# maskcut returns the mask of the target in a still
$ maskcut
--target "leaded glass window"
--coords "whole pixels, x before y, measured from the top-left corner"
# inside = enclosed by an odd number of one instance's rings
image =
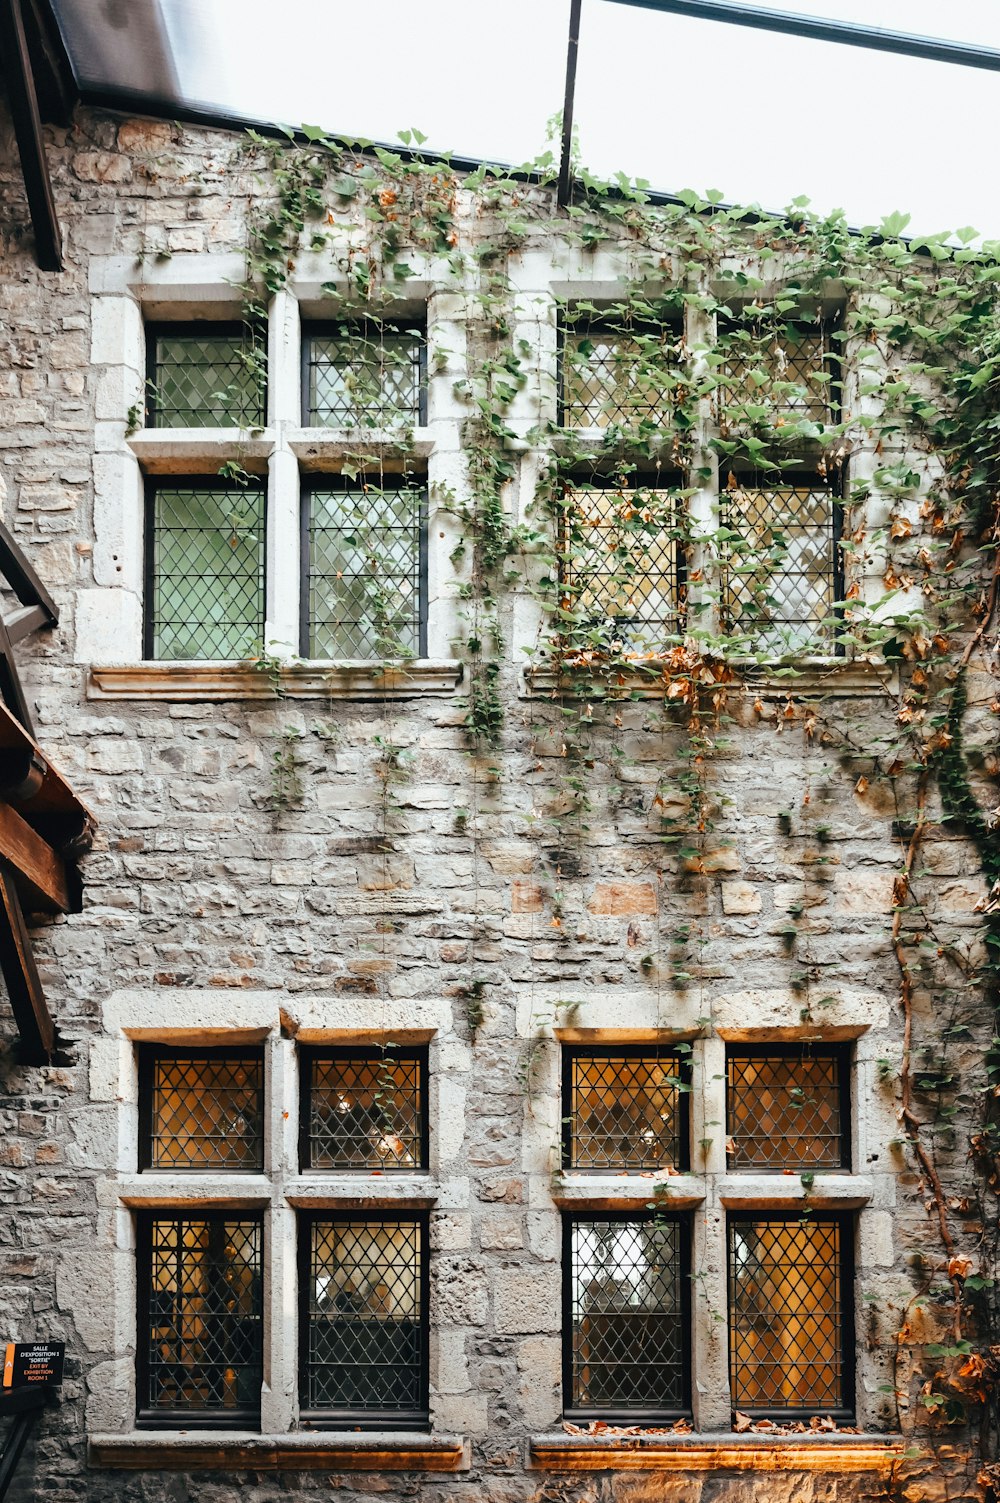
[[[228,485],[216,478],[178,481],[165,480],[150,484],[147,505],[147,596],[145,656],[163,660],[208,659],[234,660],[249,657],[264,635],[265,498],[263,485],[255,480],[243,485]]]
[[[807,1211],[788,1214],[759,1212],[729,1217],[730,1305],[730,1359],[732,1400],[736,1409],[752,1416],[850,1415],[852,1409],[851,1234],[851,1220]]]
[[[339,658],[377,660],[419,657],[426,655],[426,493],[422,487],[386,476],[382,484],[355,482],[317,484],[304,492],[303,656],[316,659]]]
[[[260,428],[265,424],[266,349],[263,331],[247,326],[205,323],[190,325],[147,325],[147,417],[149,426],[162,429],[231,427]]]
[[[139,1214],[137,1230],[138,1284],[138,1419],[140,1424],[235,1426],[259,1424],[262,1371],[262,1220],[244,1213],[210,1212],[183,1214],[157,1212]]]
[[[657,1215],[625,1218],[594,1215],[567,1219],[564,1252],[565,1317],[564,1324],[564,1377],[567,1414],[626,1420],[678,1416],[689,1407],[688,1355],[689,1279],[686,1223],[680,1218]]]
[[[835,419],[839,390],[837,379],[839,360],[833,349],[833,331],[829,323],[787,324],[765,332],[751,322],[721,326],[725,358],[718,368],[718,402],[721,420],[743,424],[793,419],[823,425]]]
[[[630,475],[619,480],[571,481],[558,503],[557,515],[560,601],[559,624],[564,646],[571,651],[616,653],[637,656],[661,651],[681,630],[685,525],[685,492],[667,486],[661,478]]]
[[[760,485],[731,476],[720,498],[719,556],[722,573],[721,608],[726,629],[746,638],[749,650],[774,656],[789,652],[833,650],[840,623],[834,607],[841,597],[840,504],[828,485],[819,480]]]
[[[260,1051],[249,1053],[219,1049],[192,1051],[153,1047],[140,1051],[140,1166],[147,1169],[260,1171],[263,1163],[263,1060]]]
[[[675,1052],[656,1053],[641,1046],[602,1051],[565,1047],[563,1059],[564,1167],[574,1170],[642,1172],[670,1167],[687,1166],[687,1067]]]
[[[357,1424],[426,1424],[428,1400],[427,1301],[427,1220],[423,1215],[374,1219],[324,1213],[304,1218],[301,1269],[302,1372],[300,1397],[306,1420],[320,1421],[324,1418]]]
[[[426,1168],[427,1148],[426,1085],[427,1051],[386,1046],[383,1050],[360,1051],[344,1049],[303,1052],[302,1165],[311,1169],[370,1170],[410,1170]]]
[[[775,1045],[755,1048],[731,1047],[727,1052],[727,1127],[732,1168],[791,1169],[837,1169],[849,1167],[849,1069],[845,1050]]]
[[[560,337],[560,423],[564,428],[652,430],[669,426],[675,408],[686,392],[680,325],[673,319],[660,323],[633,318],[627,310],[601,315],[571,307],[562,314]]]
[[[303,340],[305,421],[309,425],[348,430],[389,430],[414,427],[426,421],[426,338],[422,328],[372,322],[357,322],[314,327],[306,332]]]

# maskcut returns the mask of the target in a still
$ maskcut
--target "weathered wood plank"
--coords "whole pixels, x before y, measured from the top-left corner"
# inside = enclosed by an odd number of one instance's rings
[[[55,1030],[35,962],[12,869],[0,860],[0,967],[21,1041],[21,1056],[26,1063],[44,1063],[55,1050]]]

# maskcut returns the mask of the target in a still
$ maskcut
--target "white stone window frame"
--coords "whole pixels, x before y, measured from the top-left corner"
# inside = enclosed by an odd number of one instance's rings
[[[517,1004],[518,1034],[526,1040],[539,1038],[539,1018],[552,1020],[540,1030],[548,1045],[535,1072],[535,1091],[525,1119],[525,1159],[531,1207],[544,1222],[550,1215],[549,1240],[559,1237],[563,1215],[600,1211],[641,1212],[652,1202],[692,1218],[691,1382],[694,1431],[706,1435],[731,1432],[733,1408],[730,1394],[727,1225],[729,1212],[811,1209],[852,1213],[855,1229],[854,1333],[864,1332],[868,1302],[895,1296],[892,1218],[896,1203],[898,1162],[888,1146],[899,1134],[890,1095],[878,1089],[880,1061],[899,1058],[901,1042],[892,1036],[889,1000],[875,992],[846,989],[825,1005],[820,1019],[789,1023],[802,1014],[803,1000],[786,989],[729,992],[713,999],[711,1027],[697,1022],[705,999],[672,996],[666,1007],[647,990],[619,988],[576,993],[570,988],[537,988],[524,991]],[[691,1045],[690,1170],[670,1175],[578,1172],[561,1168],[562,1045],[605,1047],[642,1043],[667,1049],[681,1042]],[[793,1043],[851,1044],[851,1169],[816,1171],[807,1190],[797,1172],[730,1169],[726,1155],[726,1045]],[[893,1383],[891,1352],[870,1351],[863,1340],[856,1341],[854,1419],[861,1430],[882,1429],[885,1386]],[[554,1308],[562,1308],[557,1275],[553,1274],[551,1292]]]
[[[511,275],[516,300],[515,341],[524,340],[537,352],[537,363],[508,417],[522,455],[514,519],[534,527],[540,522],[532,510],[539,477],[558,437],[542,444],[538,432],[558,432],[559,349],[558,328],[562,308],[580,300],[607,307],[623,300],[635,285],[627,280],[628,256],[617,249],[604,249],[588,256],[563,243],[550,250],[530,249],[514,259]],[[707,538],[719,527],[719,461],[708,443],[717,430],[713,402],[708,398],[701,405],[695,432],[692,469],[708,470],[710,477],[687,502],[692,526],[691,571],[714,583],[717,577]],[[810,653],[794,656],[797,692],[830,688],[850,696],[880,696],[895,683],[895,673],[877,654]],[[516,661],[522,665],[520,693],[549,696],[558,686],[554,670],[531,662],[549,631],[536,568],[529,561],[526,584],[515,597],[513,642]],[[882,367],[881,357],[867,343],[855,339],[843,345],[840,407],[855,418],[877,419],[883,410],[877,392],[863,394],[863,387]],[[883,457],[865,427],[857,422],[849,429],[843,483],[845,498],[853,486],[865,483],[872,489],[864,510],[869,529],[884,527],[889,507],[873,483]],[[861,561],[846,559],[846,583],[858,585],[860,603],[872,608],[876,617],[889,610],[916,611],[923,605],[919,587],[913,585],[883,606],[885,551],[872,549]],[[715,343],[715,316],[687,307],[682,331],[698,370],[698,354]],[[886,299],[876,299],[832,283],[803,310],[842,314],[853,296],[887,309]],[[764,697],[788,696],[789,680],[755,661],[739,664],[749,684]],[[628,684],[629,692],[644,697],[661,694],[646,673]],[[574,441],[600,449],[602,430],[572,429]],[[933,461],[914,453],[912,466],[921,473],[922,489],[933,480]],[[661,284],[641,284],[650,296],[660,295],[680,269],[667,267]],[[717,605],[700,618],[715,636],[720,631]],[[772,267],[766,280],[777,294],[780,274]],[[729,290],[732,284],[708,284],[706,290]],[[918,521],[919,497],[911,505],[913,523]],[[688,598],[698,604],[697,586]]]
[[[227,460],[235,460],[266,479],[265,651],[280,662],[283,693],[312,698],[384,698],[452,694],[462,675],[454,650],[461,635],[459,595],[468,568],[451,562],[462,528],[447,498],[465,485],[458,430],[467,413],[451,389],[465,365],[465,329],[457,314],[454,289],[446,291],[428,274],[414,277],[387,310],[390,316],[427,318],[427,424],[414,429],[405,451],[397,432],[355,432],[303,426],[301,344],[303,323],[330,317],[330,302],[322,288],[344,280],[314,255],[301,258],[302,273],[269,300],[267,335],[268,372],[266,421],[263,430],[127,428],[128,411],[143,412],[146,374],[145,326],[150,323],[238,320],[245,263],[240,255],[190,253],[142,266],[124,256],[95,257],[91,264],[92,364],[96,374],[93,588],[77,591],[75,661],[89,668],[89,698],[217,699],[274,697],[268,678],[246,663],[143,659],[145,479],[213,473]],[[344,462],[362,453],[399,472],[404,455],[428,486],[427,657],[386,668],[369,660],[303,660],[299,654],[302,479],[341,472]]]
[[[451,1004],[420,1001],[393,1007],[393,1026],[374,1026],[371,1001],[249,993],[236,997],[201,989],[114,992],[104,1004],[105,1035],[90,1045],[90,1100],[110,1110],[108,1171],[98,1182],[99,1218],[96,1249],[67,1254],[60,1272],[61,1303],[73,1310],[91,1348],[113,1354],[92,1368],[85,1420],[93,1459],[112,1467],[134,1467],[133,1457],[160,1453],[169,1467],[186,1445],[197,1468],[200,1451],[235,1454],[255,1446],[264,1467],[279,1452],[286,1468],[315,1465],[309,1454],[329,1450],[332,1466],[395,1468],[391,1455],[406,1456],[409,1470],[465,1470],[469,1443],[451,1433],[454,1419],[467,1412],[469,1398],[459,1389],[449,1336],[433,1319],[435,1250],[448,1244],[449,1219],[468,1204],[468,1182],[457,1169],[464,1131],[464,1090],[450,1068],[463,1053],[451,1033]],[[299,1431],[299,1211],[325,1209],[386,1217],[410,1210],[430,1212],[431,1311],[430,1352],[431,1427],[427,1435],[385,1427],[358,1435],[319,1428]],[[264,1370],[259,1431],[198,1426],[196,1431],[136,1427],[136,1344],[140,1312],[137,1308],[136,1212],[255,1211],[263,1216],[264,1282],[263,1321]],[[384,1173],[309,1171],[299,1165],[299,1045],[355,1045],[361,1050],[386,1043],[429,1046],[425,1104],[429,1123],[427,1168]],[[265,1119],[262,1172],[139,1169],[139,1063],[142,1046],[159,1044],[195,1049],[222,1045],[263,1050]],[[294,1009],[301,1026],[289,1037],[288,1018]]]

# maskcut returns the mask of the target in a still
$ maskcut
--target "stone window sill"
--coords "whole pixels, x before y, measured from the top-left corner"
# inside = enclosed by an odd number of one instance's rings
[[[151,700],[181,702],[235,700],[276,701],[278,695],[269,675],[247,662],[148,662],[94,666],[90,670],[86,696],[91,700]],[[362,700],[407,699],[452,694],[462,680],[463,665],[455,660],[421,660],[395,665],[347,661],[291,663],[281,668],[279,678],[281,698]]]
[[[692,1209],[702,1204],[706,1197],[704,1181],[686,1173],[667,1176],[577,1174],[567,1172],[557,1176],[552,1192],[554,1202],[563,1209],[623,1211],[630,1212],[641,1210],[653,1203],[665,1209]]]
[[[294,1471],[299,1470],[452,1472],[469,1469],[467,1446],[462,1438],[395,1432],[297,1432],[278,1436],[225,1431],[135,1431],[127,1434],[94,1434],[89,1437],[88,1460],[90,1467],[142,1471]]]
[[[760,664],[743,660],[731,660],[735,677],[731,687],[743,686],[762,699],[783,699],[821,693],[834,697],[857,698],[878,697],[894,691],[898,676],[892,665],[873,658],[805,657],[789,664]],[[521,697],[549,697],[560,692],[578,693],[589,672],[584,668],[557,669],[553,664],[541,664],[524,669]],[[664,686],[657,659],[650,659],[642,666],[623,671],[610,694],[604,682],[600,683],[601,698],[662,698]]]
[[[778,1435],[724,1433],[711,1436],[692,1434],[671,1436],[649,1435],[581,1436],[561,1434],[534,1436],[530,1442],[531,1465],[537,1469],[559,1471],[596,1471],[638,1469],[685,1472],[730,1471],[770,1472],[811,1471],[824,1473],[885,1472],[903,1456],[904,1442],[897,1436],[831,1433]]]

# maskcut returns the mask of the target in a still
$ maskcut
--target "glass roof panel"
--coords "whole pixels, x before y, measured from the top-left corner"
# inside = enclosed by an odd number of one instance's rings
[[[912,213],[910,232],[929,233],[971,224],[990,237],[1000,237],[1000,198],[984,191],[983,156],[969,142],[990,142],[1000,104],[1000,74],[687,18],[601,0],[583,0],[575,113],[583,163],[601,176],[622,170],[664,191],[720,189],[726,202],[758,204],[779,211],[803,193],[823,212],[842,206],[851,225],[877,224],[894,209]],[[942,29],[939,0],[900,6],[884,0],[798,0],[785,8],[938,35]],[[985,3],[948,6],[948,36],[1000,47],[1000,8]],[[984,20],[977,32],[974,12]]]

